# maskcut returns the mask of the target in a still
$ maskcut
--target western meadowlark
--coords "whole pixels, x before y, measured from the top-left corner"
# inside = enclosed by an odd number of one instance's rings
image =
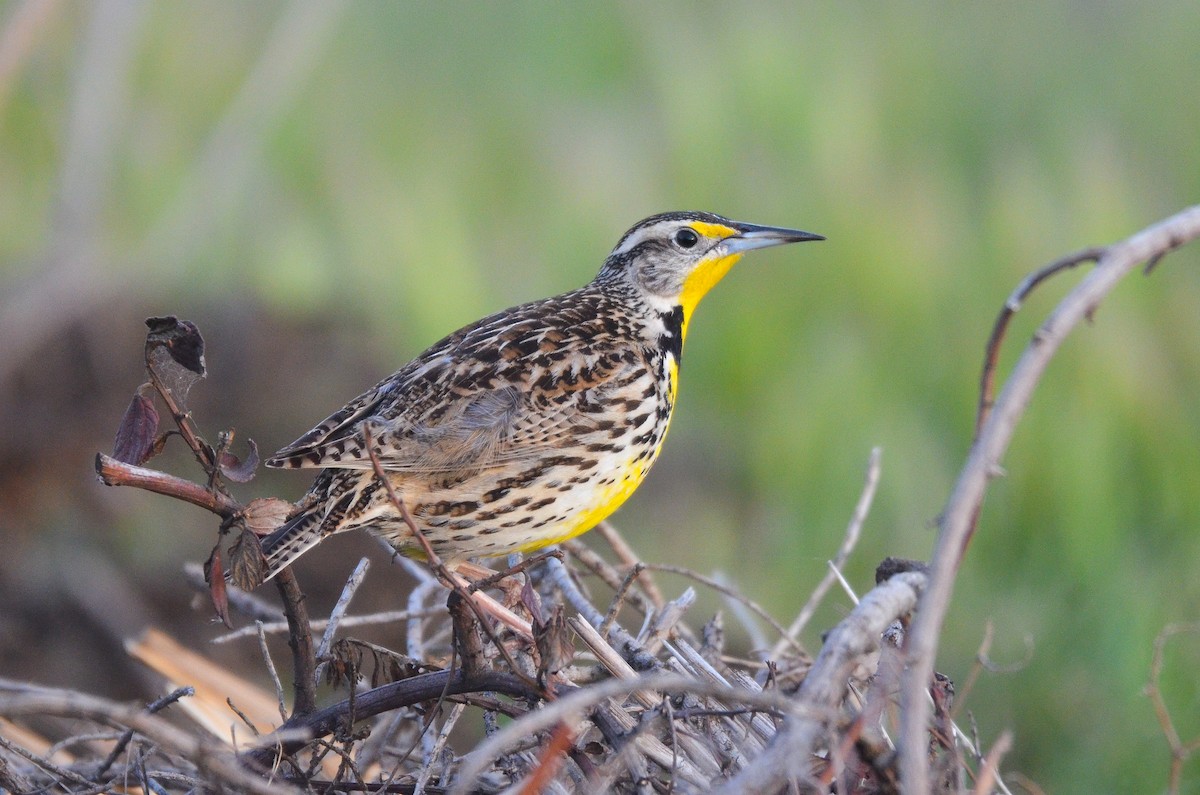
[[[692,313],[703,295],[750,249],[825,238],[801,231],[742,223],[704,212],[671,212],[644,219],[623,236],[591,283],[577,290],[496,313],[449,335],[266,461],[271,467],[323,469],[290,518],[263,541],[267,580],[329,534],[365,527],[404,553],[420,555],[420,547],[375,474],[366,446],[368,438],[394,490],[437,554],[450,566],[472,558],[534,550],[584,533],[612,513],[636,489],[659,454],[674,408],[681,351]]]

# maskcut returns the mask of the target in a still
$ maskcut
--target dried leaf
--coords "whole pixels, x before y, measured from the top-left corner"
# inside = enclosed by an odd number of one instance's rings
[[[146,339],[145,356],[146,365],[155,386],[161,390],[169,406],[183,414],[187,413],[186,400],[193,385],[205,375],[203,341],[194,324],[171,317],[159,318],[150,318],[146,322],[150,329]]]
[[[409,658],[384,648],[372,645],[373,658],[374,666],[371,679],[373,687],[379,687],[386,684],[415,676],[420,672],[420,667]]]
[[[519,603],[525,607],[535,627],[543,626],[545,622],[540,599],[537,593],[533,588],[530,580],[526,577],[520,592]]]
[[[575,652],[572,634],[567,625],[562,606],[557,604],[547,623],[535,622],[533,626],[534,637],[540,658],[538,669],[538,681],[545,682],[549,676],[568,666],[574,658]]]
[[[222,473],[231,480],[240,483],[248,482],[253,478],[260,461],[257,445],[251,438],[246,440],[250,451],[245,460],[240,460],[233,454],[227,451],[222,451],[220,455],[219,466]]]
[[[371,681],[372,688],[376,688],[381,686],[404,678],[404,670],[400,663],[392,656],[382,656],[377,652],[374,657],[374,666]]]
[[[538,669],[538,681],[544,683],[549,676],[569,665],[574,658],[575,652],[572,633],[567,625],[562,606],[557,604],[547,619],[545,616],[545,608],[536,592],[527,580],[521,592],[521,602],[530,612],[533,634],[539,658]]]
[[[229,576],[234,585],[244,590],[252,590],[262,583],[266,570],[265,559],[259,538],[254,532],[244,527],[238,538],[229,548],[230,563]]]
[[[229,613],[229,608],[220,546],[216,545],[204,566],[204,574],[210,589],[210,597],[217,615],[226,627],[232,628]]]
[[[152,401],[140,390],[135,394],[122,419],[115,438],[112,457],[121,462],[134,465],[141,465],[162,449],[156,439],[159,421],[159,415]]]
[[[417,675],[422,668],[410,658],[369,642],[343,637],[332,645],[327,659],[326,678],[329,683],[335,686],[342,683],[354,684],[363,673],[368,653],[372,669],[371,684],[372,688]]]
[[[344,683],[351,686],[357,682],[362,665],[363,657],[362,648],[352,640],[344,638],[336,641],[330,649],[330,656],[325,671],[327,683],[336,687]]]
[[[244,507],[243,518],[247,529],[259,536],[264,536],[268,535],[284,523],[295,509],[295,505],[284,500],[272,497],[270,498],[258,498],[251,501]]]
[[[203,340],[195,324],[187,320],[182,321],[173,316],[147,318],[146,324],[150,330],[147,336],[147,348],[162,346],[175,362],[201,377],[206,375]]]
[[[178,431],[173,429],[164,432],[155,439],[149,454],[148,458],[152,458],[161,454],[170,435],[178,435]]]

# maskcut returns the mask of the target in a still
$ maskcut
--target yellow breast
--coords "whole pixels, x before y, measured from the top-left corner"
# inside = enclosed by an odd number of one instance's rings
[[[643,482],[650,468],[660,453],[667,434],[675,400],[678,377],[678,365],[673,357],[667,357],[668,378],[667,391],[669,406],[664,426],[656,444],[649,457],[642,455],[643,451],[629,447],[622,457],[609,466],[599,469],[613,474],[598,477],[597,482],[612,477],[612,483],[593,485],[582,509],[569,518],[560,528],[560,532],[533,541],[519,548],[519,552],[526,553],[573,538],[590,530],[617,510]]]

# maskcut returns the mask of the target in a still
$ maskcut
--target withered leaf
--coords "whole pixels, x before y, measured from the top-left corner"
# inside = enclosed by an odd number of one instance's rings
[[[161,447],[156,446],[156,439],[159,421],[159,415],[152,401],[139,389],[131,401],[121,421],[114,441],[113,458],[124,463],[135,465],[141,465],[155,455]]]
[[[147,335],[145,349],[145,362],[152,381],[174,413],[187,414],[186,403],[190,390],[205,374],[203,342],[194,324],[171,317],[147,319],[150,331]]]
[[[268,535],[284,523],[295,508],[293,504],[279,498],[257,498],[249,502],[244,508],[243,517],[246,527],[258,536],[264,536]]]
[[[218,617],[226,627],[232,628],[229,613],[229,608],[220,546],[216,545],[204,566],[204,574],[210,590],[210,597]]]
[[[384,648],[372,645],[370,649],[373,655],[373,669],[371,679],[371,687],[376,688],[392,682],[412,677],[419,673],[419,667],[410,659]]]
[[[265,560],[259,538],[256,534],[244,527],[238,538],[229,548],[230,565],[229,574],[232,583],[243,590],[252,590],[262,583],[265,573]]]
[[[174,316],[147,318],[146,323],[149,329],[147,337],[147,348],[160,346],[166,349],[174,361],[183,367],[202,377],[206,375],[204,352],[204,342],[195,324],[189,321],[178,319]]]
[[[519,601],[527,610],[535,627],[539,627],[545,624],[540,598],[532,586],[530,580],[526,577],[520,591]]]
[[[568,628],[562,606],[557,605],[546,623],[535,622],[533,628],[535,642],[539,653],[540,661],[538,668],[539,681],[545,682],[548,677],[568,666],[574,658],[575,650],[571,630]]]
[[[219,466],[222,473],[231,480],[240,483],[248,482],[253,478],[260,461],[257,445],[252,439],[247,439],[247,444],[249,448],[249,454],[244,460],[240,460],[233,454],[227,451],[222,451],[220,455]]]
[[[353,686],[357,681],[363,660],[363,649],[351,639],[340,639],[334,643],[330,649],[328,663],[325,670],[325,675],[327,683],[336,687],[345,684]]]
[[[374,665],[371,682],[372,688],[377,688],[403,678],[403,669],[399,662],[392,657],[376,654],[374,658]]]
[[[422,668],[412,659],[371,643],[351,638],[341,638],[332,645],[327,659],[326,678],[330,684],[337,685],[342,683],[353,684],[363,674],[367,661],[372,665],[371,688],[417,675]]]

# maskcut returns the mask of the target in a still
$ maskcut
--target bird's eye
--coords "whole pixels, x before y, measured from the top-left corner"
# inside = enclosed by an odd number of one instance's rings
[[[674,239],[677,244],[682,248],[689,249],[698,244],[699,238],[696,232],[690,228],[685,227],[676,232]]]

